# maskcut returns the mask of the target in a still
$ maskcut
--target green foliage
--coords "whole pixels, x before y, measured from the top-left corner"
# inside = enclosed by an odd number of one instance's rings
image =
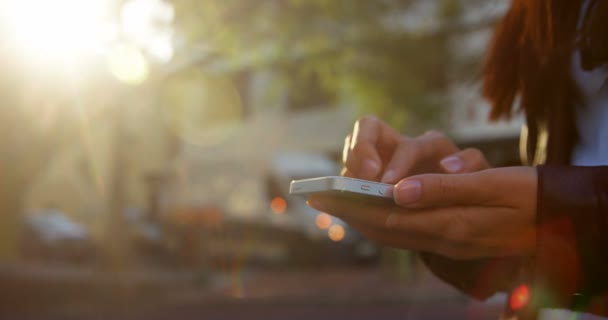
[[[231,70],[270,68],[287,80],[292,91],[307,92],[304,79],[314,79],[325,92],[325,96],[334,104],[345,103],[354,105],[360,113],[375,113],[400,127],[415,123],[422,126],[438,125],[442,117],[437,99],[438,93],[446,88],[446,66],[449,61],[446,38],[440,35],[427,35],[398,26],[398,20],[418,1],[410,0],[377,1],[361,0],[211,0],[203,2],[191,0],[175,0],[177,26],[181,33],[185,35],[186,44],[208,46]],[[439,7],[453,15],[453,4],[447,8]],[[408,131],[416,130],[408,126]]]
[[[439,13],[440,17],[442,17],[446,19],[452,19],[457,18],[462,14],[463,8],[461,1],[457,0],[441,0],[439,9]]]

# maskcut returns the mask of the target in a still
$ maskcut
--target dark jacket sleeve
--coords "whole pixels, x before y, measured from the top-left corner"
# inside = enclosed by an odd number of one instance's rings
[[[608,293],[608,167],[538,166],[537,253],[531,278],[536,287],[535,294],[537,307],[563,307],[571,309],[579,309],[604,314],[603,310],[589,310],[595,300],[600,299]]]
[[[432,272],[461,291],[476,298],[483,299],[499,291],[509,291],[520,284],[526,283],[532,285],[532,299],[528,307],[535,310],[545,307],[556,307],[608,315],[608,167],[545,166],[537,166],[538,176],[537,209],[537,255],[533,257],[520,257],[492,258],[467,261],[458,261],[427,253],[421,254],[422,259]]]

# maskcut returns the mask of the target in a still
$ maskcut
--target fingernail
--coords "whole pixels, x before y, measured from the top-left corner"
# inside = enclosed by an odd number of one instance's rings
[[[463,160],[456,156],[451,156],[444,159],[440,162],[441,165],[446,171],[451,172],[457,172],[463,169],[464,165]]]
[[[394,182],[394,181],[396,177],[395,173],[393,170],[389,170],[385,172],[381,180],[381,182],[386,183],[390,182]]]
[[[363,165],[363,175],[368,178],[371,179],[377,176],[378,173],[380,169],[379,163],[378,165],[377,162],[373,160],[366,160]]]
[[[399,184],[395,188],[394,193],[395,203],[402,205],[409,204],[413,203],[417,201],[421,198],[421,182],[417,180],[411,180],[409,181],[405,181]]]

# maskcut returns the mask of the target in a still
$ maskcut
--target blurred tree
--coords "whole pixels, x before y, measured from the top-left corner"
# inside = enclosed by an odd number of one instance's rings
[[[489,25],[494,19],[477,21],[472,24],[462,18],[470,8],[478,7],[485,2],[481,0],[270,0],[250,1],[246,0],[172,0],[176,10],[176,23],[181,35],[181,52],[202,52],[213,71],[241,73],[243,69],[270,68],[288,89],[290,108],[299,110],[325,101],[329,105],[349,104],[355,106],[360,113],[374,113],[411,133],[433,126],[441,126],[444,118],[441,111],[444,104],[443,95],[448,84],[450,64],[455,63],[450,54],[450,39],[456,34]]]
[[[42,107],[48,110],[55,108],[62,101],[41,99],[41,97],[32,93],[34,89],[32,83],[27,84],[23,70],[16,70],[14,65],[2,63],[3,74],[0,78],[0,142],[0,211],[2,218],[0,225],[0,260],[12,260],[16,258],[18,246],[18,236],[21,225],[20,217],[23,210],[23,202],[27,189],[34,178],[47,164],[61,141],[66,138],[64,128],[60,126],[49,126],[49,114],[38,108]],[[0,63],[11,60],[0,56]],[[54,88],[48,88],[48,92],[52,92]]]
[[[18,257],[20,231],[22,227],[26,197],[33,184],[54,160],[56,156],[71,146],[80,145],[84,139],[81,131],[91,118],[107,118],[108,108],[94,108],[108,104],[113,104],[113,94],[108,93],[115,90],[112,82],[108,82],[107,77],[79,74],[75,70],[44,72],[37,68],[15,58],[16,53],[9,50],[0,53],[0,69],[4,71],[0,77],[0,212],[1,216],[0,231],[0,262],[14,260]],[[97,126],[107,126],[107,122],[96,122]],[[83,107],[85,97],[87,108]],[[94,103],[89,102],[94,99]]]

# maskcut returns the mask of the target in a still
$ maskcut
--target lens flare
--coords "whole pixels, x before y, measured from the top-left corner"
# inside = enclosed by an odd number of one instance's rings
[[[331,216],[325,213],[319,213],[316,218],[315,221],[316,226],[320,229],[323,230],[330,228],[332,221]]]
[[[285,212],[287,208],[287,204],[286,200],[281,197],[275,197],[271,202],[271,210],[276,214],[280,214],[278,215],[285,213]]]
[[[174,55],[173,39],[174,31],[173,27],[174,9],[170,2],[163,0],[131,0],[123,1],[120,12],[120,17],[115,16],[118,4],[112,0],[0,0],[0,29],[8,31],[3,36],[3,42],[10,51],[14,51],[19,61],[25,62],[35,70],[64,71],[78,69],[89,69],[90,65],[97,63],[99,57],[105,57],[117,44],[127,43],[140,49],[156,62],[167,63]],[[139,57],[131,69],[127,71],[126,81],[138,81],[142,76],[143,65]],[[122,65],[128,65],[128,62],[118,62]]]
[[[334,225],[329,228],[328,235],[331,240],[335,242],[339,242],[343,240],[344,238],[346,233],[344,227],[340,225]]]
[[[509,302],[509,304],[512,310],[517,310],[521,309],[527,305],[529,301],[530,297],[529,287],[526,285],[521,285],[515,289],[512,293]]]
[[[39,62],[43,60],[48,63],[67,62],[72,63],[77,62],[85,55],[98,49],[100,39],[106,27],[106,20],[109,13],[109,6],[108,1],[100,0],[85,1],[79,0],[9,0],[0,3],[0,19],[6,23],[13,39],[31,62]]]
[[[144,48],[147,53],[161,62],[168,62],[173,57],[174,51],[172,43],[173,30],[169,27],[171,24],[175,15],[173,6],[168,2],[164,0],[128,0],[122,7],[120,11],[122,32],[127,39],[141,48]]]
[[[108,65],[111,72],[118,80],[126,84],[135,85],[143,83],[147,79],[149,72],[149,66],[147,61],[143,54],[138,50],[132,47],[126,46],[118,46],[108,55]]]

